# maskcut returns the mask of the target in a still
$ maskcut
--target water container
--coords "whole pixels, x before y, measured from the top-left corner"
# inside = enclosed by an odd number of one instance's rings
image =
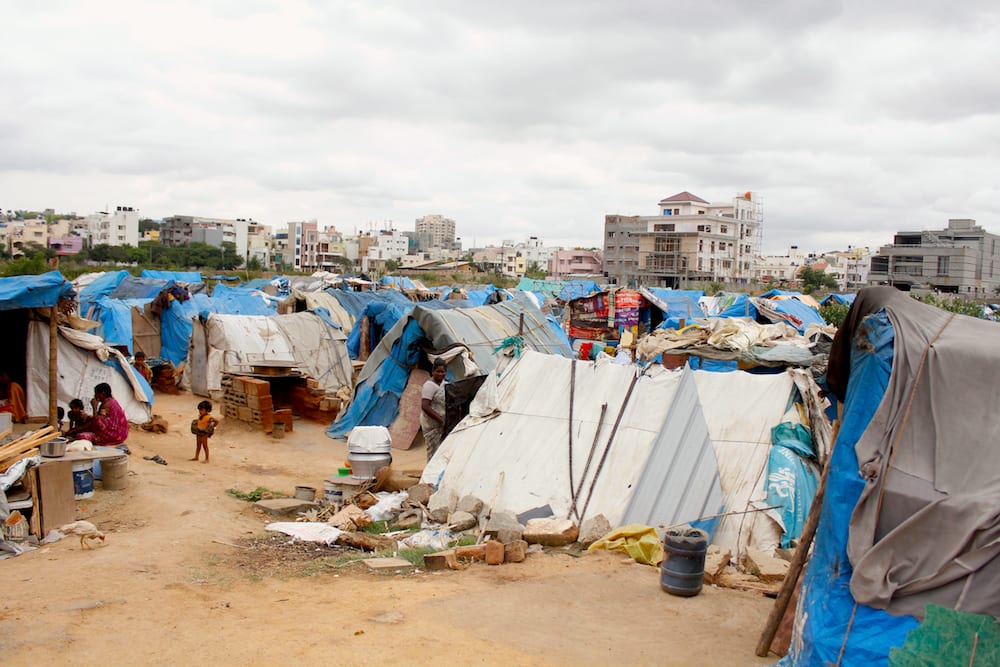
[[[72,472],[74,491],[74,498],[78,500],[92,497],[94,493],[93,461],[77,461],[72,463]]]
[[[115,458],[104,460],[102,468],[102,476],[103,488],[106,490],[121,490],[127,488],[128,459],[127,455]]]
[[[352,430],[348,439],[348,459],[352,472],[352,477],[356,479],[368,480],[374,477],[378,470],[391,464],[391,437],[387,428],[379,426],[359,426]]]
[[[664,540],[665,558],[661,565],[661,588],[674,596],[691,597],[700,593],[703,583],[705,560],[708,542],[708,535],[704,530],[689,528],[667,530]]]

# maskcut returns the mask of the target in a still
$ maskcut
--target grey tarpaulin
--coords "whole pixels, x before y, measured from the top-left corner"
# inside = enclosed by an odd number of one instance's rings
[[[1000,385],[997,381],[1000,329],[995,323],[954,314],[923,304],[892,288],[872,288],[859,294],[830,355],[830,386],[838,395],[846,386],[845,357],[840,350],[865,315],[884,307],[894,328],[896,339],[891,376],[885,396],[855,448],[865,488],[851,518],[848,555],[854,567],[850,590],[859,603],[921,617],[928,602],[967,612],[1000,616],[1000,451]]]

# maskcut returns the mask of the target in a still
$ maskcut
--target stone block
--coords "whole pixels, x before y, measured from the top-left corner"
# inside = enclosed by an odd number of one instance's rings
[[[253,504],[254,509],[260,510],[272,515],[287,515],[305,512],[311,509],[319,509],[318,503],[292,498],[280,498],[278,499],[267,499],[258,501]]]
[[[741,566],[745,572],[752,574],[762,581],[769,583],[782,582],[788,572],[789,562],[751,547],[746,550],[741,558]]]
[[[456,509],[458,501],[457,494],[453,491],[446,492],[439,491],[432,494],[428,501],[428,508],[431,521],[439,523],[446,523],[451,513]]]
[[[722,551],[717,545],[711,545],[707,548],[703,582],[710,584],[716,584],[731,560],[731,552],[728,550]]]
[[[437,571],[449,569],[454,570],[462,569],[462,566],[459,564],[454,550],[445,550],[447,551],[438,552],[431,554],[424,554],[423,559],[425,569],[429,571]]]
[[[611,532],[612,528],[611,524],[602,513],[584,520],[580,527],[578,542],[583,546],[587,547]]]
[[[523,540],[514,540],[504,545],[504,561],[508,563],[519,563],[525,560],[528,547],[528,543]]]
[[[248,422],[253,421],[253,414],[251,408],[246,406],[239,406],[237,409],[237,418],[242,421]]]
[[[461,560],[481,561],[485,560],[485,544],[457,547],[454,550],[456,557]]]
[[[423,511],[419,507],[402,511],[395,520],[394,523],[399,529],[418,528],[421,526],[423,518]]]
[[[466,495],[460,499],[456,508],[459,511],[466,512],[474,516],[478,517],[482,510],[484,504],[482,500],[472,495]]]
[[[516,540],[521,540],[524,529],[523,526],[518,522],[515,515],[511,512],[494,512],[487,523],[485,532],[484,534],[501,543],[506,544]]]
[[[579,528],[569,519],[530,519],[525,527],[523,535],[523,539],[529,543],[555,547],[568,545],[576,541],[579,535]]]
[[[450,531],[454,533],[465,531],[477,526],[479,520],[473,515],[464,511],[455,511],[449,515],[448,522]]]
[[[485,562],[489,565],[499,565],[503,563],[505,559],[505,548],[503,544],[497,541],[492,540],[485,543]]]
[[[395,571],[409,569],[413,567],[412,563],[404,559],[391,557],[381,558],[364,559],[363,562],[370,570],[377,571]]]
[[[426,506],[434,490],[432,486],[428,484],[419,483],[407,489],[408,495],[408,499],[413,502]]]

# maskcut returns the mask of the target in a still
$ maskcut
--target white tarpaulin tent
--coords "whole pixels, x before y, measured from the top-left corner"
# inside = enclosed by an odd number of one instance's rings
[[[282,366],[296,369],[318,381],[321,388],[333,394],[345,386],[349,392],[352,385],[353,368],[347,352],[344,333],[311,311],[286,315],[251,316],[210,314],[207,318],[195,320],[189,353],[187,370],[193,393],[203,396],[222,389],[221,381],[223,373],[240,374],[252,372],[254,366]]]
[[[438,485],[442,492],[491,499],[501,470],[505,476],[497,496],[495,510],[519,513],[548,504],[557,517],[567,517],[572,505],[569,460],[572,451],[573,486],[582,488],[576,503],[580,521],[601,513],[614,525],[634,522],[657,526],[673,525],[717,513],[723,504],[716,462],[690,371],[641,375],[634,381],[638,368],[613,364],[609,359],[575,362],[572,450],[569,445],[569,402],[572,359],[526,351],[500,372],[496,385],[495,415],[480,419],[472,415],[456,427],[424,470],[422,481]],[[597,431],[596,445],[586,477],[587,460]],[[486,393],[481,389],[476,402]]]
[[[65,327],[59,327],[58,336],[57,402],[66,407],[71,399],[79,398],[88,406],[95,385],[104,382],[111,386],[113,397],[120,403],[130,423],[142,424],[150,420],[152,399],[151,390],[139,380],[133,368],[122,354],[109,346],[100,337]],[[34,321],[29,323],[27,353],[28,380],[27,385],[27,409],[29,415],[40,415],[48,413],[48,389],[49,329],[46,323]]]

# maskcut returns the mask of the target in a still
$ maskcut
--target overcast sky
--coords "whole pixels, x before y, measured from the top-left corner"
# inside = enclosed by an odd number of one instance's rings
[[[380,2],[295,1],[93,2],[0,0],[5,27],[0,62],[0,208],[89,212],[129,204],[153,219],[175,214],[252,218],[273,225],[310,218],[348,232],[389,221],[407,231],[418,216],[436,212],[455,219],[465,247],[536,235],[555,245],[601,245],[604,214],[654,215],[659,199],[686,189],[714,203],[751,189],[764,197],[764,251],[775,252],[793,245],[819,251],[888,243],[895,229],[943,228],[950,217],[974,218],[990,232],[1000,231],[1000,3],[980,2],[777,0],[766,2],[551,0]]]

